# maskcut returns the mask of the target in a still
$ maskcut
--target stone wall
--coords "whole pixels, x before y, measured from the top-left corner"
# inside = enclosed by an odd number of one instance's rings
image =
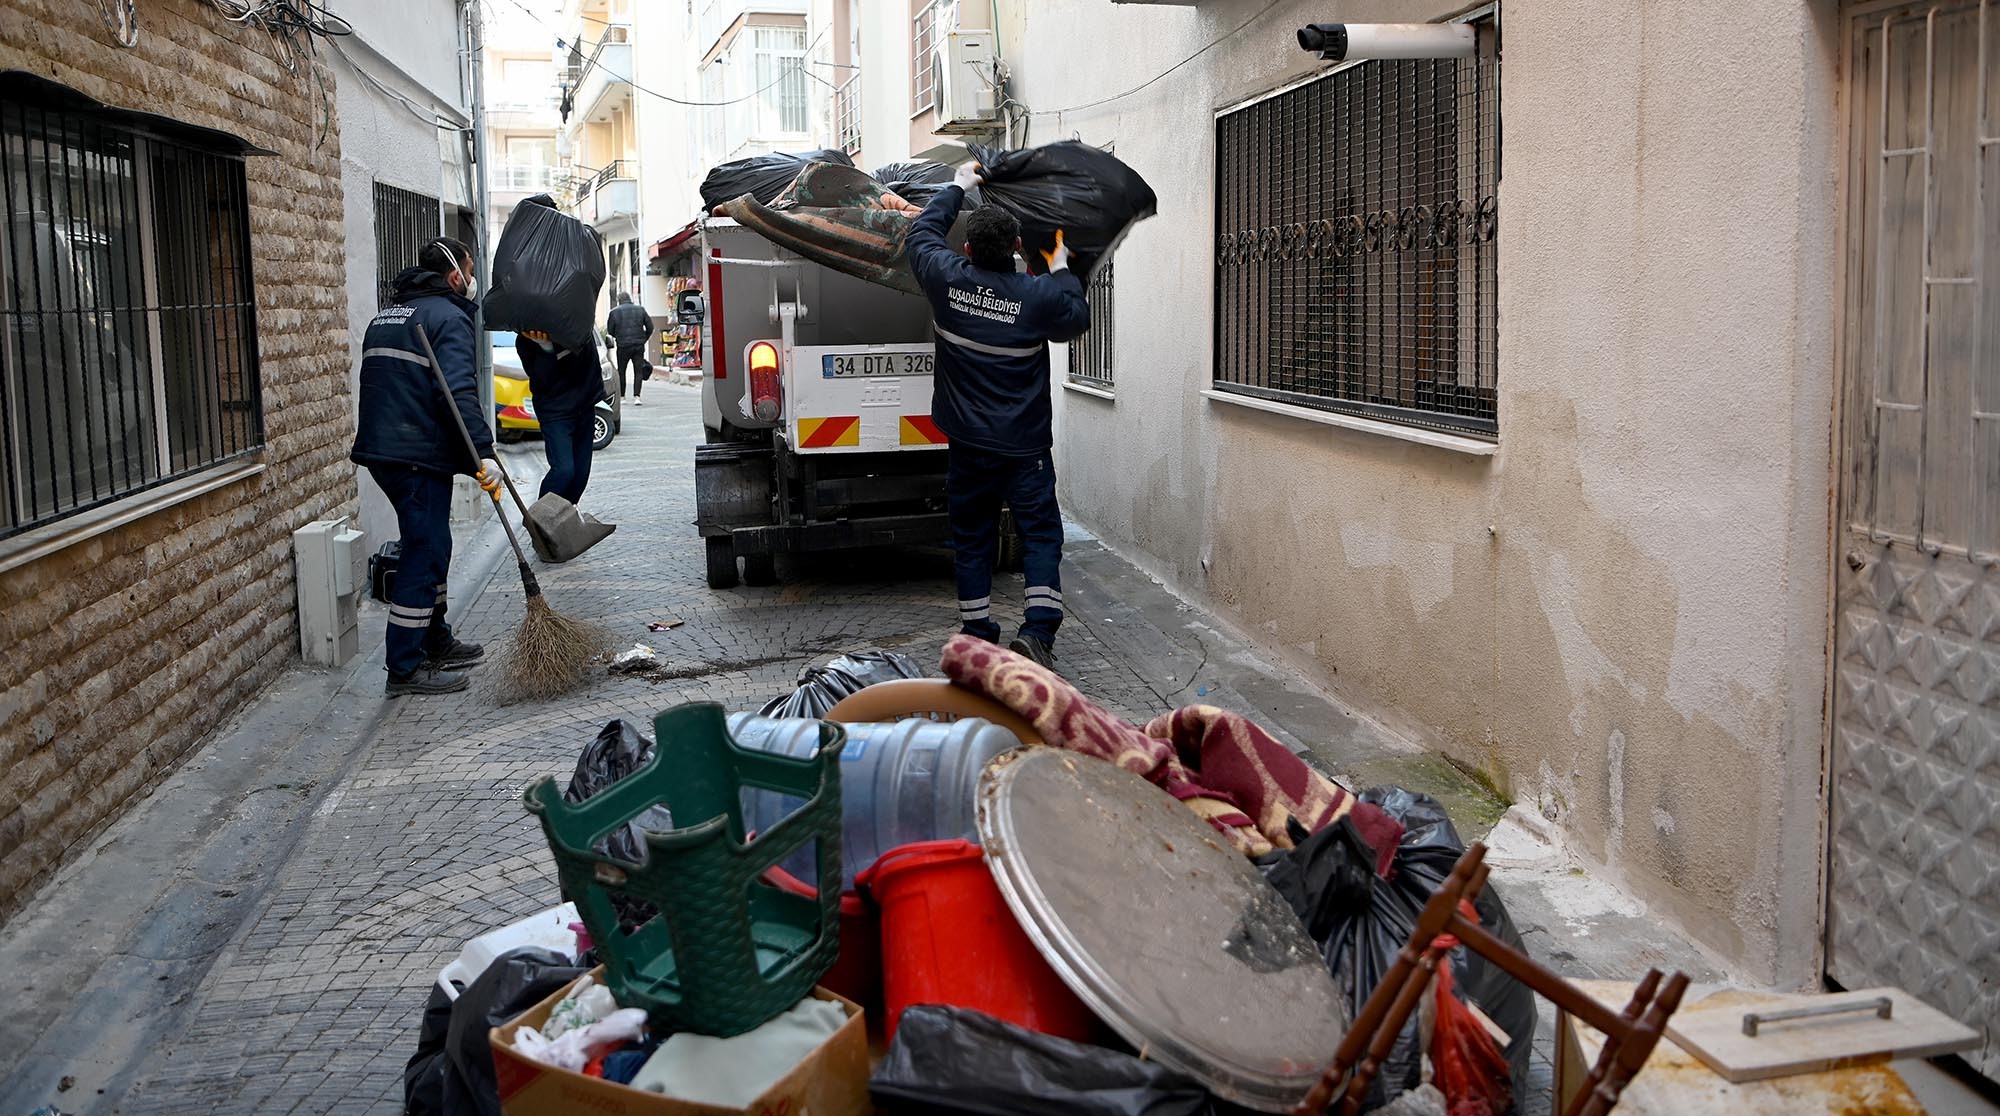
[[[118,47],[97,6],[62,0],[10,0],[0,7],[0,69],[23,70],[57,81],[114,107],[138,109],[231,133],[276,155],[249,157],[247,175],[266,446],[263,471],[0,575],[0,919],[12,913],[72,854],[170,771],[195,745],[296,660],[298,643],[290,532],[311,520],[354,511],[354,480],[344,455],[351,439],[339,142],[332,71],[288,73],[264,31],[227,22],[215,8],[190,0],[153,0],[138,7],[139,41],[132,49]]]

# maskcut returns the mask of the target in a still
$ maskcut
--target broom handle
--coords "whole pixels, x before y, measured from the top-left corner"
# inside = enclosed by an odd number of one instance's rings
[[[523,516],[525,520],[528,515],[528,510],[512,481],[503,462],[499,459],[496,452],[494,462],[499,468],[501,476],[507,490]]]
[[[412,328],[421,343],[438,384],[444,393],[448,411],[470,455],[476,463],[481,459],[463,418],[456,406],[455,396],[444,374],[426,333],[419,325],[413,323]],[[505,514],[497,492],[488,492],[510,545],[516,555],[526,593],[530,597],[540,596],[540,590]]]

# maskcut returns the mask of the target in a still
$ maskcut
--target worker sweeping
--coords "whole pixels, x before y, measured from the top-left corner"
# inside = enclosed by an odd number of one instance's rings
[[[945,239],[961,208],[966,190],[980,181],[978,165],[960,168],[951,184],[937,193],[909,229],[904,244],[910,268],[931,303],[936,337],[932,419],[948,439],[946,490],[962,632],[997,643],[1002,632],[991,616],[991,587],[1002,501],[1011,509],[1025,547],[1025,619],[1009,648],[1053,670],[1053,640],[1063,617],[1059,567],[1064,533],[1055,488],[1048,341],[1070,341],[1089,328],[1089,311],[1081,283],[1069,270],[1061,232],[1045,257],[1049,274],[1035,277],[1015,270],[1015,254],[1021,248],[1019,222],[994,206],[983,206],[966,217],[963,255]]]
[[[360,371],[357,432],[349,458],[367,468],[396,511],[402,552],[392,589],[385,647],[388,696],[443,694],[465,689],[470,682],[462,671],[483,661],[482,647],[456,639],[447,618],[447,578],[452,546],[449,518],[453,476],[469,473],[491,494],[499,485],[491,432],[482,410],[477,385],[473,322],[473,263],[469,247],[455,239],[440,237],[423,246],[417,262],[394,279],[392,304],[379,311],[368,327]],[[450,391],[441,393],[425,350],[411,340],[415,330],[430,342]],[[455,408],[475,449],[468,449],[448,408]]]

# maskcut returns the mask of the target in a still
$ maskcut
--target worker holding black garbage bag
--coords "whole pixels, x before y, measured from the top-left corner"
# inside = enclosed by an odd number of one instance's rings
[[[1020,221],[1000,206],[984,205],[966,217],[963,255],[946,242],[969,189],[980,182],[980,166],[975,163],[959,170],[952,184],[938,191],[908,231],[904,244],[911,270],[931,303],[937,341],[932,418],[949,439],[946,485],[962,632],[997,643],[1002,631],[991,615],[991,591],[1002,502],[1010,508],[1024,544],[1025,618],[1011,649],[1053,670],[1053,640],[1063,617],[1060,576],[1063,529],[1055,488],[1048,341],[1070,341],[1089,327],[1089,310],[1081,282],[1072,274],[1060,230],[1045,257],[1047,272],[1039,277],[1016,271],[1015,254],[1021,247]]]
[[[554,493],[572,504],[579,503],[590,475],[595,405],[605,397],[595,322],[597,299],[605,283],[606,267],[601,238],[592,228],[559,211],[551,197],[539,194],[517,204],[494,251],[493,290],[484,298],[485,328],[517,332],[517,353],[528,379],[549,465],[539,491],[544,496]]]
[[[490,494],[500,485],[491,432],[479,399],[473,323],[473,258],[468,245],[442,236],[423,246],[416,265],[405,270],[393,282],[393,302],[377,314],[368,327],[360,371],[357,430],[349,458],[366,468],[396,509],[401,543],[400,561],[391,594],[385,650],[388,696],[442,694],[465,689],[470,681],[459,671],[483,661],[483,648],[456,639],[446,617],[446,585],[452,546],[449,518],[453,476],[472,474]],[[447,408],[456,407],[478,456],[471,455]],[[452,389],[448,398],[440,391],[429,350]]]

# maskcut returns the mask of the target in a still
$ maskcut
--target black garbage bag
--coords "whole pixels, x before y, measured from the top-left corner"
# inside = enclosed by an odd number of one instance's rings
[[[941,189],[952,182],[956,169],[948,164],[930,161],[892,162],[875,170],[871,177],[889,190],[916,206],[923,206]]]
[[[749,194],[763,205],[771,205],[808,164],[814,162],[830,162],[853,167],[852,159],[842,150],[824,149],[800,153],[772,153],[756,155],[717,165],[710,170],[701,185],[700,192],[705,212],[711,212],[720,204]]]
[[[771,700],[759,711],[763,716],[820,719],[843,698],[875,683],[901,678],[920,678],[928,676],[926,670],[911,657],[892,652],[869,650],[842,655],[821,666],[807,667],[799,676],[796,690],[791,694]]]
[[[1051,1112],[1083,1116],[1196,1116],[1214,1111],[1206,1091],[1197,1083],[1166,1067],[1121,1052],[1029,1031],[977,1011],[947,1006],[917,1005],[903,1011],[896,1034],[870,1080],[870,1094],[878,1111],[887,1115],[933,1113],[985,1116],[1045,1116]]]
[[[1346,820],[1308,835],[1294,823],[1295,849],[1268,854],[1257,863],[1266,878],[1288,901],[1321,951],[1352,1012],[1358,1010],[1394,962],[1430,895],[1445,879],[1465,847],[1443,806],[1430,796],[1396,787],[1365,790],[1359,798],[1382,808],[1405,827],[1387,881],[1372,872],[1374,853]],[[1510,1036],[1504,1050],[1513,1083],[1525,1083],[1536,1020],[1533,992],[1493,963],[1461,946],[1448,953],[1458,998],[1480,1009]],[[1421,1054],[1414,1014],[1383,1065],[1363,1108],[1378,1106],[1420,1084]],[[1494,885],[1489,880],[1474,903],[1483,927],[1508,945],[1525,950],[1522,939]]]
[[[655,742],[624,719],[614,719],[606,724],[579,757],[571,780],[564,793],[566,803],[579,803],[598,793],[636,770],[651,758]],[[596,850],[632,863],[644,862],[645,831],[672,829],[671,815],[664,806],[654,805],[621,828],[614,831],[595,846]]]
[[[1156,213],[1157,201],[1154,191],[1133,169],[1105,151],[1077,141],[1064,141],[1039,147],[1002,151],[974,144],[969,148],[983,169],[980,204],[995,206],[1017,218],[1021,226],[1022,252],[1031,273],[1039,274],[1047,267],[1041,253],[1053,249],[1056,230],[1061,229],[1070,255],[1070,269],[1086,282],[1096,264],[1109,255],[1133,224]]]
[[[406,1116],[500,1116],[501,1109],[489,1039],[490,1029],[505,1023],[589,971],[557,952],[525,947],[501,955],[453,1001],[433,984],[425,1013],[417,1054],[405,1064]]]
[[[593,228],[559,211],[548,195],[535,195],[515,205],[495,249],[490,288],[483,299],[484,325],[487,330],[546,333],[561,349],[596,349],[596,301],[606,278],[606,261],[601,239]]]

